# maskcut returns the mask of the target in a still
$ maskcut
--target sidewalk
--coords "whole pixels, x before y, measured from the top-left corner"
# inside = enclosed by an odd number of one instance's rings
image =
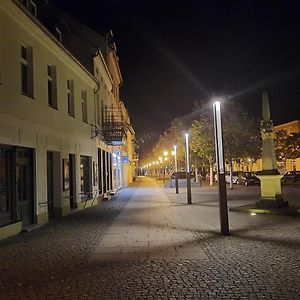
[[[110,200],[72,215],[55,220],[42,228],[0,242],[0,299],[121,299],[279,299],[300,299],[300,223],[298,217],[263,215],[252,216],[244,213],[229,212],[231,236],[226,237],[219,235],[219,215],[216,188],[193,189],[193,205],[186,205],[186,195],[183,188],[177,196],[174,189],[167,188],[163,189],[153,180],[142,176],[129,188],[121,191]],[[256,193],[255,188],[229,191],[229,206],[250,200],[248,196]]]
[[[136,190],[125,208],[102,238],[89,261],[125,260],[130,259],[136,260],[157,259],[201,259],[207,257],[198,242],[200,234],[205,235],[209,234],[218,235],[220,226],[219,221],[218,197],[217,186],[193,187],[193,205],[186,205],[186,192],[184,187],[180,187],[180,194],[175,194],[175,189],[166,184],[163,191],[153,178],[143,177],[142,182],[142,188]],[[299,226],[299,218],[290,218],[278,216],[254,216],[249,214],[234,212],[229,212],[230,233],[235,234],[241,232],[249,238],[256,236],[257,232],[263,231],[267,228],[286,228]],[[259,197],[259,188],[254,187],[241,187],[242,191],[235,196],[236,190],[228,191],[228,206],[233,207],[251,203],[255,203],[255,197]]]

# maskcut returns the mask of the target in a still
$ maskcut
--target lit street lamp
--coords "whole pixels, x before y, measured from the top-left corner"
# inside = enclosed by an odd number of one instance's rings
[[[219,197],[219,211],[220,215],[221,235],[229,235],[228,209],[227,206],[227,196],[225,176],[225,170],[224,155],[223,144],[222,131],[221,114],[220,101],[215,101],[213,104],[214,126],[215,132],[215,149],[216,153],[217,171],[218,175]]]
[[[187,186],[187,202],[188,204],[192,204],[191,195],[191,177],[189,161],[189,136],[187,132],[185,135],[186,154],[186,168]]]

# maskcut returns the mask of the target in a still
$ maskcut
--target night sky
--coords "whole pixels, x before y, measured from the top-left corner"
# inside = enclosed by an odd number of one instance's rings
[[[147,148],[169,125],[172,119],[191,112],[194,100],[206,101],[214,95],[231,95],[233,100],[242,103],[251,115],[259,117],[261,109],[261,92],[266,91],[270,92],[271,115],[275,124],[300,119],[300,2],[291,0],[279,1],[250,0],[238,1],[189,0],[181,1],[162,0],[158,1],[129,1],[123,0],[97,1],[51,0],[66,11],[102,34],[111,29],[114,33],[124,82],[121,91],[121,97],[128,109],[138,138],[142,138],[147,141],[142,148]]]

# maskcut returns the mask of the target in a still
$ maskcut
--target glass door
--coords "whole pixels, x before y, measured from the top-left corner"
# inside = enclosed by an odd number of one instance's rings
[[[19,220],[21,218],[23,225],[33,224],[33,201],[34,203],[33,194],[33,154],[31,149],[17,148],[16,151],[16,192],[17,214]]]

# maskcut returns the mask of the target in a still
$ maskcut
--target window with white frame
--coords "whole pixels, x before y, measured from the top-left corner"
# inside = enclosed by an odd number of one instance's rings
[[[22,94],[23,94],[32,98],[33,98],[33,62],[32,47],[23,45],[21,45],[21,90]]]
[[[86,123],[88,123],[88,119],[87,102],[87,91],[85,90],[83,90],[81,94],[82,102],[82,121]]]
[[[75,117],[75,113],[74,96],[74,85],[73,80],[67,80],[67,98],[68,104],[67,102],[68,108],[68,115],[72,117]]]
[[[56,71],[56,66],[52,66],[48,65],[47,68],[48,87],[48,105],[53,108],[57,109],[57,90]]]

